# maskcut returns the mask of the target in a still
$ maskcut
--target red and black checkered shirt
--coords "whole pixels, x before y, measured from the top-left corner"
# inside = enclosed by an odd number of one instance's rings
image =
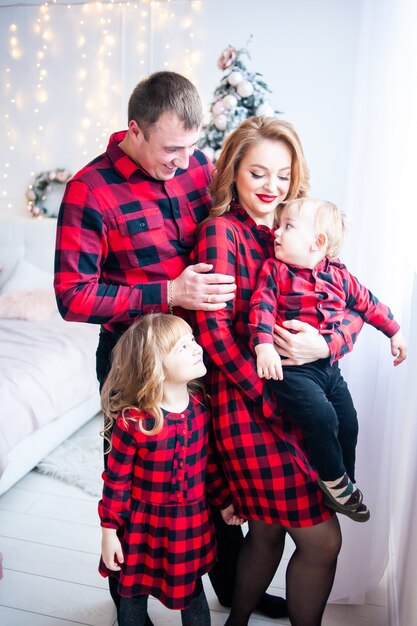
[[[112,332],[122,332],[137,316],[152,312],[167,312],[167,281],[176,278],[188,265],[190,252],[194,244],[196,225],[206,217],[211,204],[207,189],[211,176],[212,166],[203,153],[197,149],[191,157],[188,170],[178,170],[172,180],[160,181],[152,178],[118,146],[127,133],[124,131],[111,135],[106,152],[88,164],[67,183],[58,219],[55,264],[55,289],[60,313],[66,320],[99,323]]]
[[[273,344],[273,330],[275,324],[282,325],[283,321],[296,319],[310,324],[318,329],[322,335],[328,335],[338,329],[345,319],[346,310],[356,312],[369,324],[391,337],[400,329],[389,308],[381,302],[348,271],[345,265],[336,259],[324,258],[314,269],[304,268],[286,264],[274,258],[265,261],[258,276],[256,287],[250,302],[250,322],[249,327],[253,346],[263,343]]]

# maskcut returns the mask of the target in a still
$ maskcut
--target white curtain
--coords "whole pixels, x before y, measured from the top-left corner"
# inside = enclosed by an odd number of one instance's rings
[[[352,224],[341,256],[353,273],[392,309],[408,340],[409,360],[394,370],[388,338],[366,326],[352,355],[345,357],[342,368],[353,395],[358,412],[360,425],[357,480],[371,510],[371,521],[362,525],[342,519],[344,541],[332,601],[362,603],[386,572],[390,594],[390,623],[405,626],[417,623],[417,608],[413,583],[417,561],[417,524],[413,522],[416,512],[417,393],[414,373],[417,367],[415,322],[417,317],[417,241],[416,237],[417,203],[414,185],[417,177],[417,0],[363,0],[361,33],[357,54],[357,72],[348,177],[348,186],[345,209]]]

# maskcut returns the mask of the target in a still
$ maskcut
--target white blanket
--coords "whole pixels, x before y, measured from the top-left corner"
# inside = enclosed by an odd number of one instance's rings
[[[52,320],[44,322],[0,319],[0,476],[7,464],[7,454],[22,438],[81,403],[88,396],[98,389],[95,373],[95,352],[98,340],[98,326],[65,322],[58,316]]]

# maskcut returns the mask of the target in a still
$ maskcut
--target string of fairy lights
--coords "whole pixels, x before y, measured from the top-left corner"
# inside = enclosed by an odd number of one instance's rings
[[[82,114],[70,122],[75,125],[71,139],[80,159],[79,167],[105,149],[109,135],[120,127],[120,120],[125,118],[126,99],[135,83],[152,71],[159,69],[172,69],[194,79],[194,70],[200,58],[193,29],[195,15],[201,8],[201,0],[142,0],[137,2],[123,1],[66,3],[53,1],[34,6],[30,2],[1,7],[3,40],[0,67],[2,71],[3,92],[0,96],[2,127],[0,131],[7,142],[1,154],[0,199],[0,210],[14,211],[25,205],[25,188],[39,172],[58,166],[67,166],[64,155],[60,163],[50,163],[51,144],[58,141],[63,110],[54,115],[61,86],[63,91],[71,84],[71,102],[63,102],[62,107],[75,107]],[[69,52],[68,69],[55,67],[64,50]],[[170,35],[174,29],[178,35],[174,43]],[[125,38],[130,37],[127,51]],[[4,16],[10,21],[5,25]]]

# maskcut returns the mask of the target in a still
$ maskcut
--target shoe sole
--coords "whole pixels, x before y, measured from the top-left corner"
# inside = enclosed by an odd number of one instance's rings
[[[359,501],[356,503],[351,505],[345,504],[341,504],[337,501],[324,483],[320,478],[317,478],[317,483],[321,489],[325,494],[328,502],[332,503],[336,507],[343,507],[339,512],[349,511],[356,512],[358,507],[362,504],[363,496],[362,492],[359,490],[360,496]]]
[[[332,510],[341,514],[345,515],[351,519],[357,522],[367,522],[370,518],[370,511],[366,508],[362,513],[358,511],[354,511],[347,509],[341,505],[337,504],[325,497],[324,500],[325,505]]]

